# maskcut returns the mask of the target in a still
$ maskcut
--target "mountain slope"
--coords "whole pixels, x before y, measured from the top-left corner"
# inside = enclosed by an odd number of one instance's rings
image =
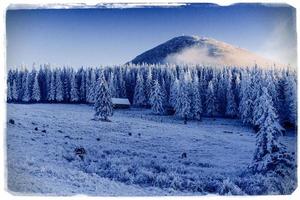
[[[149,64],[161,63],[180,64],[197,64],[220,65],[249,66],[256,64],[261,66],[282,65],[280,64],[255,54],[247,50],[222,42],[209,38],[202,37],[188,36],[179,36],[181,37],[176,37],[141,54],[136,57],[130,62],[134,64],[148,63]]]

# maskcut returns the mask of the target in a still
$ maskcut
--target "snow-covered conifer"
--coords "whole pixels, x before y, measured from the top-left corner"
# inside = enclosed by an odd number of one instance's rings
[[[69,69],[65,71],[65,74],[63,80],[62,78],[63,83],[64,99],[65,101],[69,102],[70,100],[70,90],[71,86],[70,81],[70,72],[71,70]]]
[[[176,77],[175,79],[171,84],[170,93],[169,104],[174,108],[176,107],[178,94],[179,88],[179,81]]]
[[[144,86],[144,81],[143,76],[139,73],[138,72],[137,77],[136,84],[134,92],[133,103],[134,105],[141,106],[145,106],[146,104],[146,96]]]
[[[119,98],[120,96],[121,98],[121,92],[122,94],[121,87],[120,78],[120,74],[119,70],[116,69],[118,68],[115,68],[113,74],[114,72],[114,80],[113,78],[114,83],[114,87],[116,91],[116,93],[115,97]],[[135,85],[135,82],[134,80],[133,89]],[[133,79],[135,80],[137,79]]]
[[[162,77],[161,86],[162,99],[163,105],[164,107],[168,106],[168,94],[166,89],[166,85],[164,80]]]
[[[237,116],[237,106],[234,96],[232,87],[232,83],[230,81],[228,84],[226,99],[227,99],[226,104],[227,104],[226,107],[226,116],[230,117],[234,117]]]
[[[94,70],[91,70],[91,75],[90,84],[88,90],[89,90],[88,94],[89,93],[87,101],[90,103],[93,103],[95,100],[95,93],[96,79],[96,75]]]
[[[250,83],[250,97],[253,103],[251,109],[251,105],[250,108],[251,110],[252,108],[252,124],[254,124],[254,117],[255,117],[254,113],[253,113],[255,109],[259,106],[259,97],[260,97],[262,93],[263,81],[263,76],[262,71],[261,71],[256,68],[254,68],[254,71],[252,75],[251,74]]]
[[[61,71],[59,70],[57,71],[56,72],[56,76],[55,81],[56,81],[55,100],[58,102],[62,102],[63,100],[63,84],[61,78]]]
[[[274,108],[277,109],[278,107],[278,92],[276,87],[274,78],[273,71],[266,73],[266,79],[265,77],[266,84],[265,84],[271,97],[272,97],[273,105],[274,103]]]
[[[226,73],[225,75],[225,70],[222,70],[219,75],[219,80],[216,82],[213,83],[216,84],[215,97],[216,97],[216,111],[223,116],[224,116],[226,111],[226,107],[227,103],[226,104],[227,99],[223,97],[227,97],[226,96],[227,91],[226,90],[228,86],[227,87],[227,82],[231,82],[232,77],[231,75],[225,79]]]
[[[183,74],[181,74],[180,77],[179,89],[177,97],[176,108],[175,107],[176,112],[176,116],[177,115],[183,118],[184,118],[184,122],[186,125],[188,117],[190,113],[191,105],[191,99],[189,98],[189,94],[188,81],[189,77]],[[183,73],[182,71],[181,73]]]
[[[117,97],[115,85],[114,82],[115,82],[114,78],[115,80],[114,76],[115,77],[112,71],[110,74],[109,82],[109,86],[108,84],[110,92],[112,97]]]
[[[205,103],[206,107],[206,114],[209,116],[214,116],[216,113],[216,99],[214,89],[213,81],[211,81],[213,80],[209,81],[207,90],[206,95],[206,101]]]
[[[249,76],[244,73],[243,76],[241,84],[241,100],[239,104],[239,114],[241,119],[244,124],[252,124],[253,120],[252,121],[253,115],[253,102],[251,98],[251,94],[252,90],[251,88]]]
[[[24,93],[22,99],[23,102],[27,102],[31,101],[30,90],[30,73],[27,73],[23,76],[26,76],[25,81],[24,88],[23,86]]]
[[[78,102],[79,100],[78,88],[77,86],[75,73],[73,71],[71,79],[71,86],[70,97],[70,101],[73,102]]]
[[[273,106],[272,97],[270,96],[266,87],[262,87],[262,94],[259,99],[260,105],[259,110],[255,112],[260,116],[256,121],[256,123],[259,127],[259,131],[257,134],[256,144],[256,148],[252,164],[248,167],[255,173],[265,173],[269,172],[274,173],[281,176],[285,176],[287,174],[285,172],[290,168],[294,168],[292,157],[288,152],[285,152],[285,148],[279,144],[278,138],[282,133],[283,128],[280,126],[279,121]]]
[[[53,72],[55,71],[51,72],[50,87],[48,94],[48,101],[53,102],[55,99],[56,83],[55,82],[55,72]]]
[[[107,121],[109,116],[113,116],[113,112],[112,101],[110,93],[106,80],[105,80],[103,72],[101,70],[101,72],[98,79],[99,86],[95,87],[97,88],[96,93],[96,101],[94,105],[95,114],[95,118],[102,117],[103,117],[105,121]]]
[[[199,120],[201,120],[202,115],[203,111],[202,101],[199,90],[199,82],[198,77],[195,77],[193,81],[192,88],[192,93],[191,110],[192,114],[194,119]]]
[[[85,96],[86,98],[86,74],[84,70],[82,70],[81,73],[81,82],[79,92],[80,96],[80,100],[83,102],[87,101],[86,100]]]
[[[32,100],[35,102],[39,102],[41,99],[40,88],[38,80],[38,73],[36,73],[35,76],[33,86],[32,96]]]
[[[297,93],[296,82],[293,76],[289,75],[290,76],[286,76],[285,80],[284,89],[285,95],[284,93],[285,101],[285,106],[287,113],[287,115],[289,122],[295,125],[296,125],[297,115]]]
[[[89,69],[87,69],[86,74],[86,92],[85,93],[86,97],[85,95],[86,102],[88,102],[89,94],[89,90],[91,82],[91,70]]]
[[[126,92],[127,94],[126,89],[126,85],[123,73],[122,72],[121,70],[120,73],[119,86],[120,84],[119,88],[120,90],[120,94],[119,94],[121,98],[125,98],[126,96]]]
[[[12,89],[11,85],[9,81],[7,81],[7,102],[11,102],[13,99],[12,93]]]
[[[27,74],[28,72],[26,68],[24,71],[19,71],[17,81],[18,81],[17,83],[18,99],[19,102],[22,102],[23,96],[25,92],[26,88],[26,84]]]
[[[152,72],[151,68],[149,66],[147,73],[147,75],[145,83],[145,88],[147,103],[148,105],[152,104],[150,102],[151,92],[153,87]]]
[[[235,97],[236,98],[236,102],[239,103],[240,101],[241,93],[240,95],[241,91],[241,80],[240,75],[241,77],[240,73],[235,73],[234,85],[235,87],[233,88]]]
[[[15,78],[13,81],[12,90],[12,99],[13,101],[17,101],[18,99],[17,83],[16,79]]]
[[[153,87],[151,90],[152,91],[151,96],[150,103],[151,101],[151,109],[154,114],[160,114],[160,115],[164,113],[163,103],[162,96],[161,88],[157,79],[156,81],[155,79]]]

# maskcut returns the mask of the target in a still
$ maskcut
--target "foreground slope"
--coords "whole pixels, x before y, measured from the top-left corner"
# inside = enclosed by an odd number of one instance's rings
[[[81,193],[92,195],[179,195],[215,193],[214,188],[215,180],[220,179],[233,178],[244,170],[251,161],[255,145],[255,136],[251,129],[243,126],[238,120],[222,119],[205,119],[201,122],[190,122],[186,125],[172,116],[154,116],[147,110],[134,109],[128,110],[116,110],[111,123],[91,120],[93,115],[92,107],[85,105],[44,104],[8,104],[8,119],[13,119],[15,123],[7,123],[7,151],[8,189],[14,192],[70,195]],[[287,145],[290,151],[295,151],[295,138],[289,135],[282,138],[282,142]],[[81,159],[74,151],[77,148],[84,148],[86,152]]]

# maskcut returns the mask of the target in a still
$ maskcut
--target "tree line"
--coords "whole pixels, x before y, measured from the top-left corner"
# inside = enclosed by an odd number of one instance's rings
[[[111,97],[128,98],[133,105],[139,107],[150,107],[155,114],[169,114],[173,112],[186,120],[191,119],[201,120],[201,116],[239,118],[246,124],[256,125],[256,114],[259,104],[259,99],[265,87],[272,99],[274,110],[281,124],[296,124],[296,71],[291,68],[268,68],[250,67],[246,68],[228,67],[149,65],[143,65],[131,65],[80,69],[76,70],[65,67],[54,69],[46,65],[42,66],[38,69],[27,70],[9,69],[7,79],[7,101],[18,103],[95,103],[102,73],[107,84]]]

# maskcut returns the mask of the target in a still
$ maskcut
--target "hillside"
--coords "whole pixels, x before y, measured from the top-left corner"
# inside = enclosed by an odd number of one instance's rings
[[[180,64],[190,64],[221,65],[244,66],[252,66],[256,64],[260,66],[266,66],[281,65],[270,60],[262,57],[251,52],[245,49],[240,48],[214,39],[204,37],[188,36],[179,36],[181,37],[176,37],[145,52],[139,55],[132,60],[131,63],[136,64],[146,63],[151,64],[159,63]]]

